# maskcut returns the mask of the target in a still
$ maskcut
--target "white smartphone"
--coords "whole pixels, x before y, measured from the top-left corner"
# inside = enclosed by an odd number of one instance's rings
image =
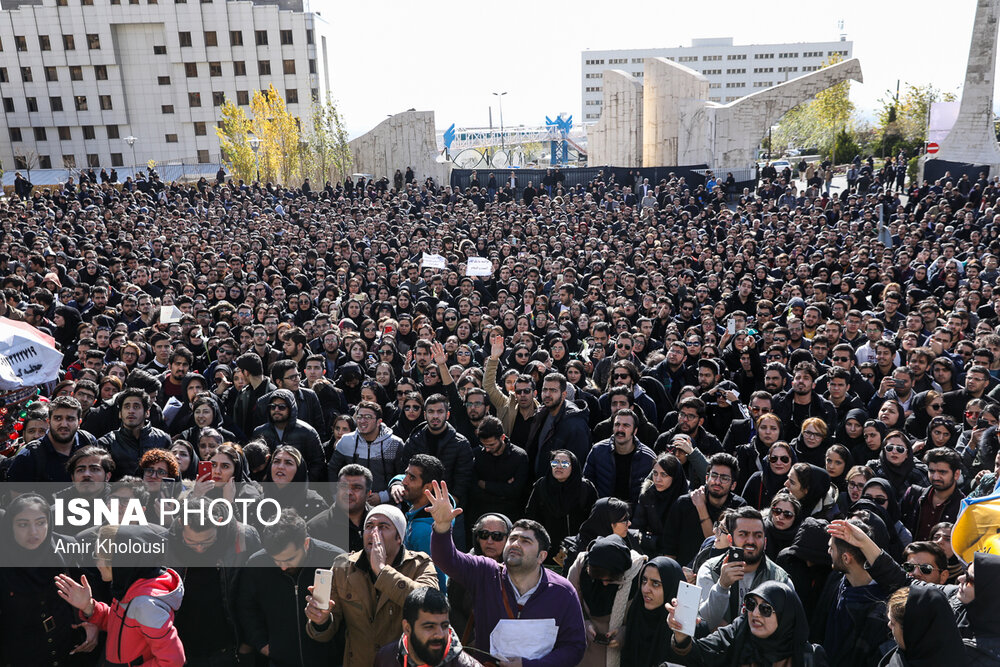
[[[734,319],[730,319],[727,326],[729,335],[730,334],[735,334],[737,330],[736,327],[736,323]]]
[[[312,596],[319,606],[324,608],[327,607],[331,598],[332,578],[332,569],[316,569],[315,572]]]
[[[698,609],[699,609],[701,588],[695,585],[689,584],[685,581],[681,581],[678,585],[678,593],[677,595],[678,605],[675,611],[675,617],[677,621],[681,623],[683,633],[693,637],[695,633]]]

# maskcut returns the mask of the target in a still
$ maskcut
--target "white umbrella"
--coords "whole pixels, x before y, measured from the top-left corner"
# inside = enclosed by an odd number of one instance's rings
[[[58,378],[63,354],[56,349],[54,339],[27,323],[0,317],[0,391],[8,391],[24,387],[44,384]]]

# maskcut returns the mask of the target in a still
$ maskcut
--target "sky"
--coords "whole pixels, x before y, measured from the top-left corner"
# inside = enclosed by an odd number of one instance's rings
[[[578,124],[581,119],[581,52],[587,49],[646,48],[689,45],[692,38],[733,37],[736,44],[839,40],[839,20],[860,61],[865,83],[851,83],[851,96],[860,114],[873,119],[881,97],[901,83],[928,84],[959,95],[965,72],[976,2],[966,1],[945,4],[923,0],[844,0],[815,3],[762,3],[731,0],[717,0],[713,3],[635,2],[622,4],[582,0],[571,3],[525,2],[521,0],[475,3],[451,0],[342,2],[311,0],[311,7],[331,23],[329,51],[332,90],[352,138],[367,132],[389,115],[412,108],[434,111],[437,129],[487,126],[492,103],[494,124],[500,124],[493,92],[507,91],[503,99],[504,125],[543,125],[545,117],[570,112]]]

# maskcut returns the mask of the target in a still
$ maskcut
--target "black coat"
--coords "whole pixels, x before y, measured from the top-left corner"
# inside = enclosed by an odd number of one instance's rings
[[[445,430],[438,440],[436,450],[431,450],[426,426],[413,432],[397,456],[397,470],[404,470],[413,454],[429,454],[438,458],[445,467],[445,478],[449,491],[458,501],[460,505],[466,500],[473,482],[473,454],[471,446],[467,439],[456,431],[450,424],[446,424]]]

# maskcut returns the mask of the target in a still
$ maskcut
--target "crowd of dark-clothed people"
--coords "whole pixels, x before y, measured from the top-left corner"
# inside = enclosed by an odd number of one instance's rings
[[[556,169],[537,184],[513,177],[457,188],[406,175],[293,188],[226,178],[187,184],[162,182],[153,169],[121,184],[86,176],[52,188],[26,186],[0,202],[0,314],[51,334],[63,358],[59,380],[41,388],[41,400],[3,415],[9,442],[0,470],[4,482],[57,484],[63,491],[6,494],[1,522],[12,565],[0,569],[0,665],[522,665],[843,665],[1000,664],[1000,555],[981,553],[964,563],[950,540],[963,498],[992,495],[1000,474],[1000,181],[966,174],[899,188],[879,182],[897,173],[857,159],[846,190],[765,168],[757,185],[735,194],[710,177],[703,186],[672,175],[658,183],[603,175],[574,186]],[[53,522],[54,504],[66,499],[139,501],[149,526],[110,521],[75,532]],[[167,555],[140,568],[99,550],[91,559],[74,558],[67,546],[96,540],[163,544]],[[274,520],[215,520],[219,501],[281,507]],[[157,512],[172,497],[208,511],[170,521]],[[697,586],[697,622],[689,626],[678,589]],[[491,260],[491,275],[466,276],[472,256]],[[315,590],[316,568],[332,570],[329,592]],[[446,269],[424,267],[425,254],[444,257]]]

